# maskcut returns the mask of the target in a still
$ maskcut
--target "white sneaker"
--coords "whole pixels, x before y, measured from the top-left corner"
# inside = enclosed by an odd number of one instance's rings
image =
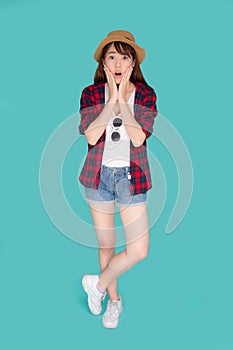
[[[120,296],[120,300],[111,300],[109,299],[107,304],[107,308],[102,318],[102,322],[104,327],[107,328],[115,328],[118,326],[119,318],[120,314],[121,314],[123,309],[122,306],[122,300]]]
[[[90,309],[90,310],[94,315],[98,315],[102,312],[102,307],[101,303],[104,298],[105,298],[106,292],[102,293],[96,288],[97,284],[99,280],[99,279],[98,275],[93,275],[85,274],[82,280],[82,285],[84,289],[88,296],[88,305]]]

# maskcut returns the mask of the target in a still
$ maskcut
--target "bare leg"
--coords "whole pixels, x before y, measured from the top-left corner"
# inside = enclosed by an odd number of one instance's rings
[[[105,269],[111,259],[115,254],[115,246],[116,236],[114,224],[114,203],[95,203],[93,202],[90,206],[92,216],[95,227],[96,232],[99,245],[99,252],[98,250],[100,267],[101,271]],[[117,279],[112,280],[107,289],[110,299],[115,300],[120,299],[117,290]]]
[[[102,272],[99,277],[99,284],[101,288],[106,289],[111,283],[114,280],[120,275],[128,270],[132,267],[139,261],[143,259],[147,256],[148,252],[149,240],[148,223],[148,219],[146,207],[146,203],[141,205],[131,206],[125,207],[120,210],[121,219],[125,229],[126,237],[126,249],[119,253],[114,255],[109,262],[106,268]]]

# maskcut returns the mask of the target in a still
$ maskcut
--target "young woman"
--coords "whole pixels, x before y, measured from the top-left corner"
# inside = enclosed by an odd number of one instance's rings
[[[103,326],[109,328],[117,327],[122,308],[122,297],[118,294],[117,283],[117,278],[147,256],[148,252],[149,239],[147,209],[146,208],[147,192],[152,186],[151,177],[146,148],[146,140],[152,134],[154,121],[157,114],[155,91],[146,82],[139,67],[145,56],[145,50],[136,44],[134,37],[130,32],[122,30],[111,31],[100,43],[96,50],[94,57],[98,64],[94,79],[94,84],[85,87],[82,93],[80,104],[81,121],[79,127],[79,132],[86,135],[88,146],[88,152],[79,180],[84,187],[87,200],[89,204],[95,228],[99,246],[99,262],[101,271],[100,275],[86,274],[82,280],[82,285],[88,296],[88,304],[92,313],[96,315],[100,314],[102,310],[101,303],[108,291],[109,298],[107,308],[102,318]],[[116,255],[114,247],[116,240],[114,222],[114,207],[115,201],[117,202],[126,237],[126,248]]]

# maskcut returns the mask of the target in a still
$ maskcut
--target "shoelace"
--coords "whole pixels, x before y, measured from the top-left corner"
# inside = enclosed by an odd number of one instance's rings
[[[118,315],[118,305],[117,301],[111,301],[108,303],[107,310],[108,312],[110,317],[117,317]]]
[[[101,296],[94,294],[93,300],[94,299],[96,304],[100,303],[99,302],[104,300],[106,295],[106,292]]]
[[[106,293],[106,292],[101,296],[102,295],[95,293],[97,292],[92,292],[91,299],[92,297],[92,303],[96,306],[94,307],[99,307],[101,301],[104,300]]]

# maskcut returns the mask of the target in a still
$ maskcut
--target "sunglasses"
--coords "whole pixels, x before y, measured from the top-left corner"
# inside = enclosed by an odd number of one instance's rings
[[[121,136],[119,131],[117,130],[121,127],[122,123],[122,119],[118,117],[114,118],[114,119],[112,123],[113,124],[112,127],[111,140],[115,142],[119,141]]]

